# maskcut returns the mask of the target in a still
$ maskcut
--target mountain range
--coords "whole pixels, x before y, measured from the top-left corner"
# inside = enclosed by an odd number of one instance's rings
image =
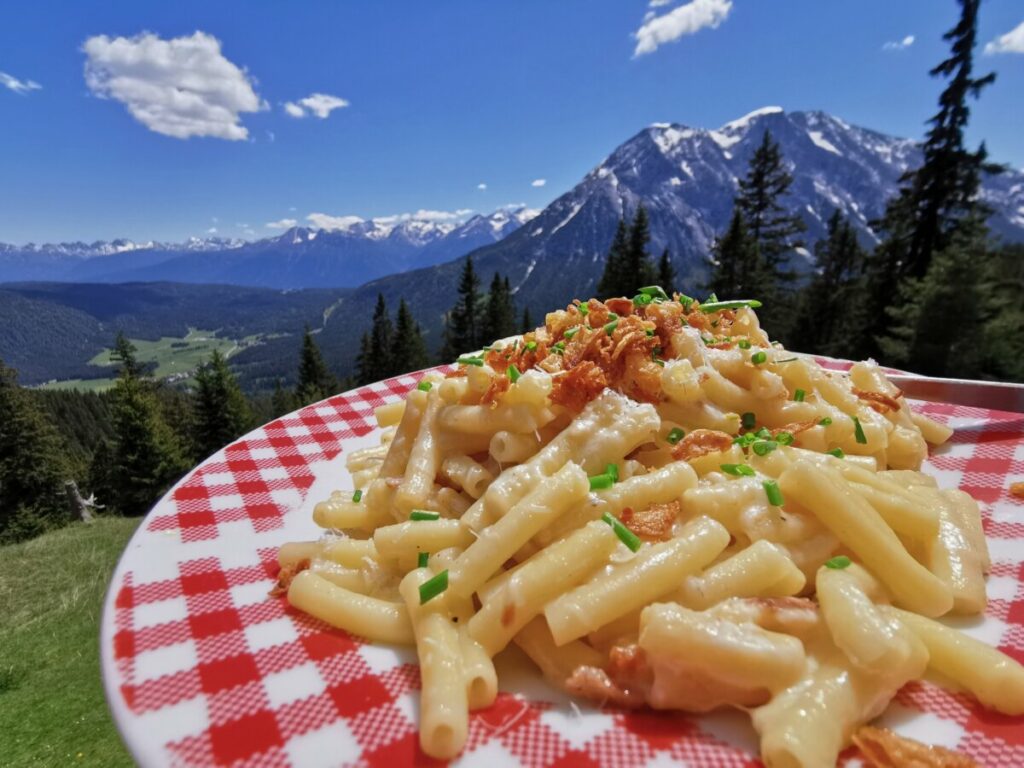
[[[385,275],[442,263],[503,238],[538,212],[522,206],[509,206],[459,222],[412,216],[367,219],[346,216],[332,221],[330,228],[292,227],[280,235],[251,242],[236,239],[192,238],[184,243],[115,241],[15,246],[0,243],[0,282],[37,281],[88,282],[114,283],[164,281],[228,284],[286,289],[313,287],[352,287]]]

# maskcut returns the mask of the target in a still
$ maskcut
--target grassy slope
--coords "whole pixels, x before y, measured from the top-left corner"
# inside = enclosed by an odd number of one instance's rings
[[[90,525],[76,524],[23,543],[0,548],[0,672],[0,741],[3,745],[0,763],[9,767],[46,765],[119,766],[132,764],[114,728],[104,699],[99,669],[98,628],[104,594],[118,558],[139,519],[101,519]]]

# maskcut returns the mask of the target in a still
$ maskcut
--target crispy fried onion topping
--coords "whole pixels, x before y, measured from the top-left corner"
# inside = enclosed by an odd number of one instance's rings
[[[869,726],[862,726],[852,737],[853,743],[863,754],[869,765],[875,768],[978,768],[978,764],[969,756],[938,746],[929,746],[898,735],[888,729]]]
[[[733,443],[733,437],[724,432],[706,429],[696,429],[685,436],[672,450],[672,457],[677,460],[692,460],[708,454],[729,450]]]
[[[895,397],[883,393],[863,390],[853,386],[852,391],[855,396],[864,401],[873,409],[882,414],[900,410],[900,404]]]
[[[624,508],[619,518],[625,526],[640,538],[647,541],[665,541],[671,538],[673,525],[680,513],[680,501],[672,501],[667,503],[655,503],[644,509],[636,511],[629,507]]]
[[[310,568],[310,561],[307,557],[292,564],[282,566],[279,572],[277,582],[268,594],[273,597],[280,596],[287,593],[291,583],[295,576],[302,571]]]

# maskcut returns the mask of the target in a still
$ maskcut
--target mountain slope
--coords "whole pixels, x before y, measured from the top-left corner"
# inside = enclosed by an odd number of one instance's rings
[[[901,174],[921,161],[916,143],[855,126],[821,112],[789,112],[767,107],[712,131],[673,124],[656,124],[645,129],[616,149],[571,190],[558,198],[528,223],[499,242],[475,251],[472,256],[485,287],[495,270],[510,277],[519,307],[528,306],[537,320],[548,310],[593,293],[619,216],[632,216],[641,200],[647,207],[650,219],[652,256],[668,247],[679,279],[677,288],[698,292],[707,273],[706,258],[717,234],[726,228],[738,182],[766,129],[777,139],[795,178],[787,204],[802,215],[809,228],[805,236],[809,247],[824,234],[827,219],[837,207],[849,216],[868,245],[876,239],[868,223],[883,213],[886,200],[896,192]],[[444,311],[453,305],[461,261],[389,277],[362,286],[344,301],[342,314],[348,322],[329,322],[320,340],[336,365],[348,371],[378,291],[392,307],[404,296],[436,346]],[[992,229],[1010,239],[1024,240],[1024,174],[1011,171],[984,182],[983,194],[995,208]]]
[[[88,245],[81,243],[18,247],[0,245],[0,282],[43,280],[113,283],[167,281],[290,288],[358,285],[377,277],[450,260],[482,246],[496,242],[526,222],[534,212],[524,208],[500,209],[488,215],[477,215],[462,223],[411,218],[362,220],[352,216],[331,230],[295,227],[278,236],[248,243],[235,240],[192,240],[183,244],[115,242]]]

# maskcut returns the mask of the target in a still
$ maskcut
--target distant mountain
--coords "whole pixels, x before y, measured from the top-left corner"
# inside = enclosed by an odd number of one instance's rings
[[[460,224],[414,218],[364,220],[351,216],[332,229],[296,227],[274,237],[256,241],[193,238],[182,244],[149,242],[139,244],[124,240],[89,244],[79,243],[19,247],[0,244],[0,282],[35,280],[82,282],[170,281],[197,283],[213,283],[284,288],[355,286],[387,274],[443,263],[484,245],[499,241],[537,213],[521,206],[476,216]]]
[[[653,124],[622,144],[572,189],[557,199],[528,223],[499,242],[473,251],[474,262],[485,284],[496,271],[509,276],[519,306],[529,306],[536,318],[576,297],[592,296],[619,217],[632,215],[642,200],[650,216],[652,256],[668,247],[679,278],[679,288],[697,292],[707,274],[706,255],[727,224],[738,183],[766,129],[772,131],[795,178],[786,203],[809,225],[805,238],[809,247],[824,234],[827,219],[837,207],[853,221],[867,244],[877,239],[869,223],[883,213],[887,199],[897,191],[899,176],[922,161],[917,143],[852,125],[822,112],[787,112],[769,106],[712,130],[669,124]],[[437,346],[443,312],[452,306],[462,261],[392,276],[364,285],[344,300],[343,309],[326,327],[320,340],[343,371],[350,368],[378,291],[393,305],[404,296]],[[994,232],[1010,240],[1024,240],[1024,174],[1014,170],[984,180],[982,195],[996,210],[990,222]]]

